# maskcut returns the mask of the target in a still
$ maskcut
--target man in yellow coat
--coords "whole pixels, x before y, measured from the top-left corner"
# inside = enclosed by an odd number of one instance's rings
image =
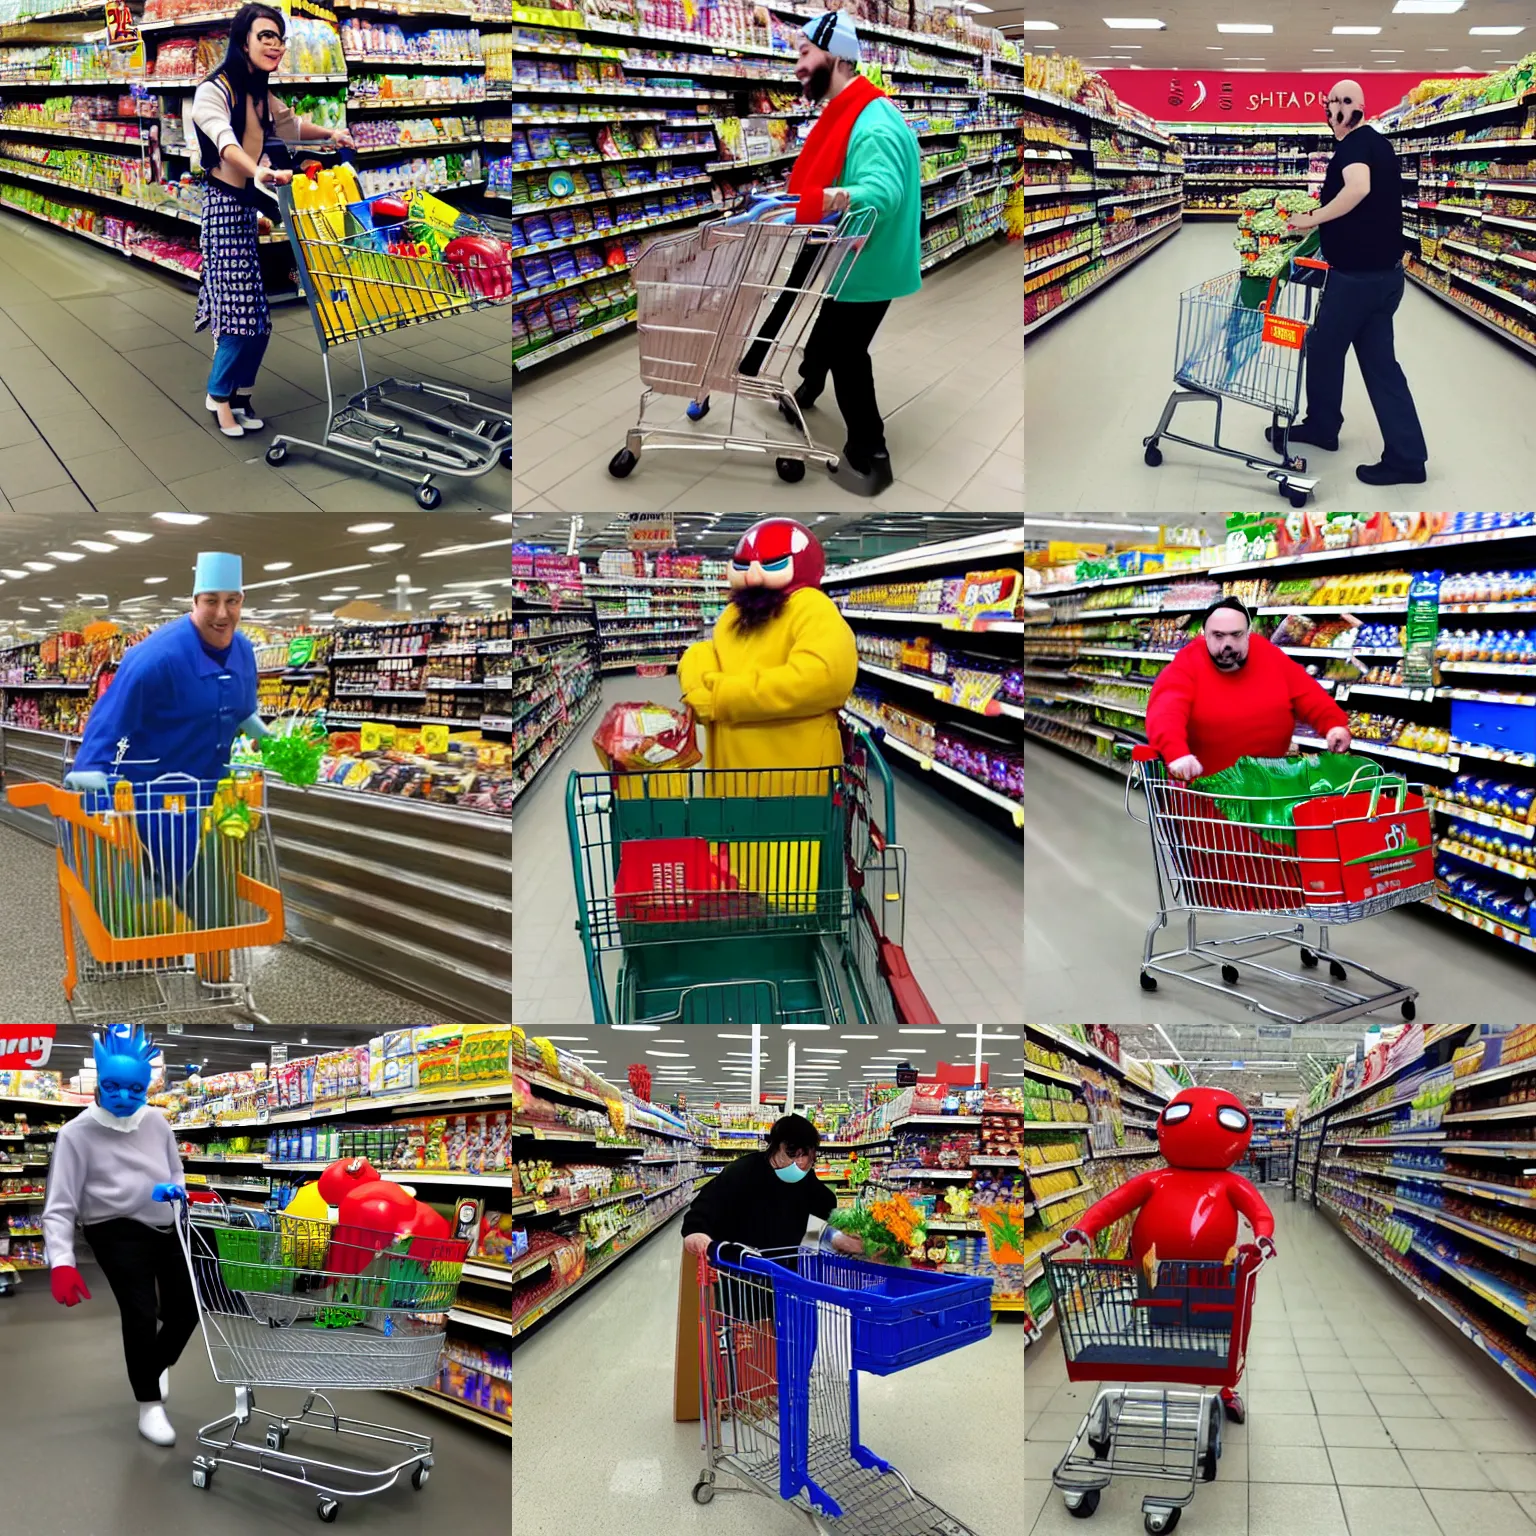
[[[853,632],[819,585],[825,568],[825,552],[809,529],[790,519],[775,516],[755,524],[739,541],[730,566],[731,601],[716,623],[713,638],[692,644],[680,660],[678,675],[684,701],[707,726],[707,767],[718,770],[833,767],[843,762],[838,713],[857,679],[857,655]],[[777,792],[805,792],[785,787]]]

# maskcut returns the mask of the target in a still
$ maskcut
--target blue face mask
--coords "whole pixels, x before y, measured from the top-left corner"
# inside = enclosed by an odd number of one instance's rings
[[[799,1183],[807,1174],[808,1170],[793,1162],[788,1165],[774,1170],[779,1179],[790,1184]]]

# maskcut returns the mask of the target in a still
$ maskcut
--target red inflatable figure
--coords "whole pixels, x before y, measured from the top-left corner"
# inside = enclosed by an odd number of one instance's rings
[[[1157,1128],[1159,1150],[1169,1166],[1139,1174],[1090,1207],[1065,1235],[1065,1241],[1089,1243],[1094,1235],[1132,1212],[1138,1212],[1130,1238],[1130,1256],[1139,1263],[1154,1247],[1159,1259],[1225,1262],[1237,1245],[1239,1215],[1248,1219],[1257,1242],[1243,1245],[1243,1253],[1253,1260],[1274,1256],[1274,1215],[1250,1181],[1228,1170],[1247,1153],[1253,1130],[1251,1118],[1240,1100],[1227,1090],[1205,1087],[1183,1089],[1162,1109]],[[1239,1423],[1245,1417],[1242,1401],[1231,1388],[1221,1391],[1227,1416]]]

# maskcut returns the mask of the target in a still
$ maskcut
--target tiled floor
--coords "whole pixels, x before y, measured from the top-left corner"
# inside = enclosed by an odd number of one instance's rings
[[[874,505],[886,512],[1006,511],[1023,505],[1021,314],[1018,299],[1019,247],[998,241],[928,273],[918,294],[894,302],[877,334],[872,355],[896,482]],[[846,509],[850,497],[817,469],[800,484],[784,484],[758,456],[690,452],[646,455],[627,480],[612,479],[606,467],[636,419],[640,393],[637,338],[632,327],[610,339],[593,342],[517,378],[514,411],[514,503],[516,510],[585,512],[654,509],[802,513]],[[818,441],[837,452],[843,447],[843,427],[830,388],[807,421]],[[670,424],[682,412],[665,398],[646,419]],[[770,408],[761,418],[770,436],[784,425]],[[718,401],[710,427],[724,414]]]
[[[1023,873],[1018,836],[996,827],[899,768],[895,772],[898,835],[908,854],[905,949],[914,974],[943,1023],[1019,1023],[1022,1017],[1020,997]],[[520,798],[513,820],[513,934],[514,1020],[524,1026],[593,1022],[582,947],[574,928],[576,905],[564,800],[569,773],[600,769],[589,741],[601,713],[584,725],[562,757],[541,771],[540,780]],[[603,708],[625,699],[677,704],[676,674],[650,680],[619,672],[603,679]]]
[[[1171,388],[1180,292],[1236,266],[1231,220],[1190,221],[1182,231],[1092,297],[1030,339],[1027,354],[1027,507],[1041,515],[1069,510],[1180,513],[1282,504],[1267,480],[1235,461],[1168,443],[1161,468],[1145,467],[1141,440],[1154,429]],[[1397,350],[1412,389],[1430,451],[1428,484],[1371,490],[1355,479],[1355,466],[1380,459],[1381,438],[1353,356],[1347,364],[1342,444],[1336,453],[1310,449],[1309,473],[1322,478],[1314,504],[1321,510],[1457,508],[1519,509],[1530,506],[1530,488],[1523,470],[1536,446],[1536,427],[1529,407],[1536,369],[1532,359],[1410,283],[1395,322]],[[1229,405],[1223,424],[1223,439],[1246,451],[1264,452],[1262,430],[1269,418],[1251,406]],[[1203,405],[1180,405],[1173,429],[1196,439],[1210,433],[1213,412]]]
[[[1145,930],[1157,907],[1148,830],[1126,814],[1124,779],[1031,739],[1026,748],[1027,797],[1025,938],[1026,992],[1031,1018],[1043,1023],[1089,1019],[1242,1023],[1250,1018],[1241,1005],[1195,987],[1164,981],[1155,995],[1140,991],[1138,977]],[[1336,951],[1419,989],[1419,1017],[1524,1021],[1531,1016],[1530,968],[1520,952],[1438,913],[1399,911],[1330,931]],[[1251,919],[1209,926],[1216,935],[1266,926]],[[1295,988],[1279,996],[1283,1006],[1298,1006]],[[1177,942],[1180,930],[1159,940],[1164,947]],[[1382,1019],[1397,1022],[1395,1011]]]
[[[93,511],[416,511],[410,486],[294,450],[281,468],[268,467],[262,455],[276,431],[313,439],[324,429],[325,385],[317,336],[307,307],[292,303],[274,308],[274,333],[254,398],[267,429],[237,440],[220,436],[203,404],[212,343],[193,329],[196,294],[192,285],[15,214],[0,211],[0,514]],[[371,377],[424,378],[506,403],[511,388],[505,310],[490,309],[390,333],[364,346]],[[443,507],[464,512],[506,510],[510,492],[509,472],[499,465],[482,479],[445,483]],[[359,386],[355,346],[332,351],[333,376],[343,396]]]
[[[1285,1202],[1265,1188],[1277,1218],[1278,1259],[1261,1272],[1244,1385],[1249,1421],[1226,1427],[1217,1482],[1199,1487],[1179,1526],[1191,1536],[1532,1536],[1536,1531],[1536,1403],[1358,1251],[1323,1212]],[[1059,1333],[1053,1324],[1025,1356],[1025,1497],[1019,1529],[1034,1536],[1081,1530],[1051,1486],[1051,1473],[1093,1396],[1093,1385],[1067,1383]],[[1156,1485],[1124,1482],[1105,1490],[1092,1527],[1108,1535],[1141,1529],[1140,1499]]]

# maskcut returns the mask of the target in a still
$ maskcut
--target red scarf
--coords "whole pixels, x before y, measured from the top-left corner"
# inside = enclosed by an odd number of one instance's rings
[[[822,218],[822,194],[826,188],[838,185],[855,121],[866,106],[876,99],[884,99],[887,95],[861,74],[856,76],[828,103],[813,126],[792,167],[788,181],[788,192],[799,196],[796,223],[815,222]]]

